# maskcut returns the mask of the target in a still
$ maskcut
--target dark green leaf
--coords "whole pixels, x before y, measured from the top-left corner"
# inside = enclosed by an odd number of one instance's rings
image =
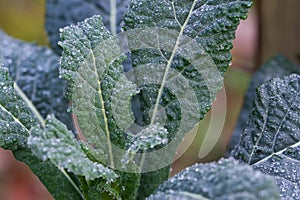
[[[101,164],[93,162],[89,160],[84,152],[81,148],[74,136],[71,132],[67,130],[66,126],[59,121],[52,115],[48,116],[46,121],[45,128],[38,126],[32,128],[30,137],[28,139],[28,144],[31,149],[35,155],[44,161],[49,160],[56,164],[56,165],[60,167],[68,170],[76,175],[83,176],[88,180],[93,180],[100,177],[105,179],[110,182],[114,181],[117,176],[113,171],[105,167]]]
[[[136,200],[137,190],[140,184],[140,180],[141,174],[137,173],[134,173],[122,172],[120,170],[119,174],[120,178],[118,179],[119,189],[120,187],[120,192],[122,199],[131,200]]]
[[[59,28],[60,28],[76,23],[94,15],[101,15],[103,18],[103,22],[106,27],[110,29],[113,33],[120,32],[120,24],[129,1],[130,0],[46,0],[46,28],[49,38],[51,47],[57,52],[55,53],[61,54],[61,50],[57,44],[59,40]]]
[[[238,162],[233,159],[221,159],[218,163],[197,164],[182,171],[161,185],[159,187],[156,192],[147,199],[167,199],[167,197],[174,197],[176,195],[180,195],[189,199],[229,199],[233,200],[244,199],[261,200],[280,199],[276,186],[272,178],[257,171],[255,171],[249,166],[239,164]]]
[[[59,58],[50,49],[43,47],[39,47],[33,44],[26,43],[12,38],[8,36],[0,30],[0,53],[3,57],[3,63],[8,69],[13,79],[25,94],[32,102],[40,113],[44,118],[49,114],[54,113],[58,119],[67,124],[70,129],[73,127],[71,116],[67,111],[68,107],[68,101],[63,97],[64,81],[58,78]]]
[[[81,199],[79,194],[69,181],[63,172],[50,162],[43,162],[36,157],[27,146],[27,138],[30,134],[30,129],[38,124],[38,121],[36,117],[32,115],[31,110],[21,97],[14,91],[14,85],[20,93],[21,92],[18,87],[9,76],[8,69],[0,67],[0,139],[0,147],[10,150],[12,150],[16,158],[20,161],[25,162],[44,184],[55,199],[59,200],[70,199]]]
[[[228,151],[231,151],[238,143],[240,139],[242,131],[245,127],[250,113],[253,107],[253,102],[256,97],[256,88],[260,85],[269,80],[276,77],[282,77],[294,73],[300,74],[300,67],[295,65],[285,57],[281,55],[279,55],[269,60],[266,64],[265,64],[253,75],[248,89],[245,95],[244,100],[244,104],[241,111],[238,119],[237,124],[230,142],[228,147]]]
[[[149,0],[132,0],[128,11],[125,15],[122,27],[127,33],[129,46],[132,53],[133,71],[141,93],[135,97],[140,104],[142,115],[138,117],[135,122],[142,126],[152,125],[158,122],[168,130],[168,138],[172,145],[168,144],[173,151],[166,151],[167,156],[162,155],[161,159],[170,164],[177,147],[183,136],[195,126],[204,116],[210,108],[211,104],[222,85],[223,75],[229,65],[231,58],[230,50],[232,46],[231,42],[235,36],[235,31],[240,20],[246,18],[248,10],[252,3],[252,0],[230,0],[226,1],[214,0],[179,0],[171,1]],[[144,183],[160,185],[153,176],[158,174],[162,177],[168,177],[168,170],[163,169],[162,173],[154,173],[149,176],[155,183],[148,180]],[[143,196],[151,195],[151,186],[148,191],[141,191],[138,195]],[[160,162],[152,163],[148,162],[144,166],[156,166],[161,169]]]
[[[232,152],[233,157],[241,161],[249,164],[258,169],[275,177],[277,184],[280,188],[281,196],[288,199],[299,199],[300,177],[300,120],[300,75],[294,74],[283,78],[275,78],[265,83],[258,88],[257,97],[254,102],[254,107],[242,135],[240,142]]]
[[[31,170],[40,180],[46,187],[52,196],[57,200],[64,200],[68,199],[73,200],[82,200],[82,198],[78,192],[66,177],[64,173],[57,168],[52,162],[48,161],[42,161],[35,156],[28,148],[24,149],[18,149],[12,152],[16,159],[25,163],[29,166]]]
[[[30,110],[24,102],[22,98],[15,92],[14,87],[14,81],[10,78],[8,70],[6,68],[0,67],[0,146],[3,148],[8,149],[13,151],[19,148],[23,148],[27,147],[27,138],[29,135],[29,129],[33,126],[38,124],[37,118],[33,116]]]

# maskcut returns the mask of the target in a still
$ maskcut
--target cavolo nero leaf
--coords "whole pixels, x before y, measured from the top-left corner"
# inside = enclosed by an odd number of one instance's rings
[[[256,88],[260,85],[269,80],[276,77],[282,77],[293,73],[300,74],[300,67],[294,64],[283,55],[277,55],[265,63],[252,77],[247,91],[244,98],[244,103],[237,122],[236,127],[234,131],[230,142],[228,148],[229,153],[238,143],[242,132],[245,126],[250,113],[253,107],[253,102],[256,97]]]
[[[25,162],[44,184],[55,199],[61,200],[66,199],[81,199],[81,197],[67,178],[52,162],[44,162],[37,158],[31,151],[27,144],[27,138],[29,137],[31,128],[39,124],[38,120],[31,112],[27,105],[17,93],[14,88],[21,94],[20,88],[13,81],[9,75],[8,69],[0,66],[0,139],[0,147],[12,151],[15,157],[20,161]]]
[[[66,169],[76,175],[83,176],[88,180],[93,180],[97,178],[101,178],[105,179],[109,182],[113,181],[117,178],[117,174],[116,174],[110,169],[102,165],[102,164],[90,161],[78,143],[72,132],[68,130],[64,124],[59,121],[52,115],[49,115],[46,120],[45,127],[38,126],[31,128],[31,133],[28,139],[28,144],[33,153],[43,161],[50,160],[58,166],[62,168]]]
[[[60,28],[76,23],[94,15],[101,15],[103,18],[103,23],[111,32],[115,34],[120,31],[120,24],[123,16],[128,4],[129,0],[67,0],[46,0],[46,28],[49,38],[51,47],[54,49],[57,54],[61,54],[61,49],[57,44],[59,40],[59,28]]]
[[[12,78],[35,106],[39,112],[44,118],[49,114],[54,113],[57,118],[66,124],[71,130],[73,127],[71,116],[67,111],[68,107],[68,102],[63,93],[65,85],[63,80],[59,79],[58,75],[59,62],[58,64],[59,57],[54,54],[51,50],[45,47],[39,47],[34,44],[26,43],[10,37],[0,30],[0,53],[3,57],[3,64],[8,68]]]
[[[252,0],[231,0],[227,1],[213,0],[170,0],[166,1],[154,0],[132,0],[128,11],[125,15],[122,27],[127,32],[129,44],[132,54],[133,70],[141,72],[142,76],[136,75],[136,83],[141,91],[134,99],[140,103],[142,115],[137,117],[135,122],[142,126],[152,125],[158,123],[165,126],[169,133],[168,136],[169,142],[173,142],[173,153],[175,153],[178,144],[184,135],[194,127],[204,116],[210,108],[211,104],[222,85],[223,75],[229,65],[231,59],[230,50],[232,46],[231,42],[235,36],[235,31],[241,19],[245,19],[249,8],[252,4]],[[141,198],[148,196],[169,174],[169,167],[164,167],[159,173],[155,172],[143,173],[139,194]],[[172,157],[168,151],[169,156],[163,157],[168,163],[172,163]],[[149,163],[142,166],[156,165]]]
[[[93,16],[76,25],[72,25],[63,29],[61,35],[63,41],[59,43],[63,48],[63,52],[61,60],[61,75],[68,81],[67,95],[72,101],[72,110],[78,118],[79,126],[87,141],[93,148],[100,149],[107,155],[107,159],[100,161],[105,164],[114,167],[116,162],[120,162],[120,159],[113,158],[116,156],[123,156],[113,150],[121,150],[125,147],[124,122],[117,122],[118,115],[126,115],[130,122],[134,119],[130,107],[123,105],[125,107],[119,109],[123,112],[118,114],[114,99],[122,94],[122,101],[128,99],[128,102],[135,91],[135,86],[130,82],[126,78],[121,64],[124,58],[117,41],[115,37],[110,34],[104,26],[100,16]]]
[[[220,161],[206,164],[198,164],[187,168],[159,186],[155,193],[148,198],[149,200],[180,199],[196,200],[203,199],[248,199],[256,200],[258,199],[263,200],[276,199],[280,199],[278,190],[274,181],[270,176],[262,174],[261,172],[255,171],[249,166],[240,164],[233,159],[221,159]]]
[[[255,168],[267,174],[273,175],[280,190],[280,194],[283,199],[299,199],[300,189],[300,132],[300,75],[293,74],[282,78],[275,78],[265,83],[258,88],[257,97],[254,102],[254,107],[252,111],[239,143],[232,152],[233,157],[241,161],[249,164]]]

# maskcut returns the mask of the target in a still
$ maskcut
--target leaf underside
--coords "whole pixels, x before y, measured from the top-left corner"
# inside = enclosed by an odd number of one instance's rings
[[[257,93],[257,97],[254,102],[254,107],[250,115],[249,119],[241,137],[240,143],[236,146],[231,155],[235,158],[251,165],[256,169],[260,170],[275,177],[276,182],[280,189],[281,197],[287,199],[291,198],[295,199],[299,199],[300,177],[300,117],[300,76],[295,74],[281,78],[275,78],[265,83],[258,88]]]
[[[240,139],[242,131],[246,125],[249,115],[253,107],[253,102],[256,97],[256,88],[260,85],[269,80],[276,77],[282,77],[293,73],[300,74],[300,67],[294,64],[283,55],[277,55],[265,63],[252,77],[247,91],[244,98],[244,103],[238,119],[237,122],[236,127],[234,131],[230,142],[228,146],[228,152],[230,152],[238,143]]]
[[[30,129],[38,124],[36,117],[32,115],[30,110],[21,98],[15,93],[13,85],[14,83],[10,77],[7,69],[0,66],[0,139],[0,147],[12,151],[15,157],[21,162],[25,162],[44,184],[48,190],[53,196],[54,198],[59,200],[68,199],[81,199],[79,195],[61,171],[54,165],[50,162],[45,162],[37,158],[31,151],[27,145],[27,138],[30,133]]]
[[[45,47],[39,47],[36,45],[23,42],[10,37],[0,30],[0,53],[3,57],[3,65],[8,68],[11,76],[25,94],[32,102],[40,113],[44,118],[49,114],[54,114],[58,119],[67,124],[69,129],[73,129],[73,125],[71,115],[67,112],[68,106],[68,102],[63,93],[65,85],[64,81],[58,77],[59,71],[58,72],[59,64],[58,62],[59,58],[51,50]]]
[[[61,48],[57,45],[59,40],[59,29],[72,24],[76,24],[76,23],[94,15],[101,15],[103,18],[103,23],[109,30],[116,29],[117,32],[120,32],[120,24],[125,11],[128,4],[129,0],[100,0],[102,1],[96,0],[46,0],[46,30],[49,36],[50,46],[54,49],[57,54],[61,54]],[[116,5],[111,5],[114,1]]]
[[[272,178],[259,172],[255,171],[249,166],[239,164],[238,162],[233,159],[221,159],[218,163],[197,164],[182,171],[161,185],[159,187],[155,193],[147,199],[167,199],[167,197],[171,197],[171,199],[181,199],[178,197],[182,196],[182,199],[189,199],[193,200],[200,199],[252,199],[254,200],[259,199],[263,200],[274,199],[280,199],[276,186]]]
[[[169,163],[173,162],[170,154],[174,154],[178,145],[185,133],[191,130],[204,116],[210,108],[211,104],[222,85],[223,75],[227,69],[231,59],[230,50],[232,46],[231,42],[235,36],[235,31],[240,20],[245,18],[252,1],[248,0],[231,1],[207,0],[183,0],[166,1],[152,0],[132,0],[130,4],[130,8],[125,15],[122,28],[128,32],[129,43],[133,65],[133,70],[140,71],[145,78],[135,74],[136,82],[141,92],[134,98],[140,105],[142,114],[136,117],[135,122],[141,126],[153,125],[155,123],[163,124],[168,131],[168,141],[174,141],[173,151],[166,156],[161,156]],[[144,198],[150,195],[155,187],[168,177],[169,171],[167,167],[158,172],[143,173],[141,186],[138,197]],[[141,32],[145,30],[147,35],[135,34],[136,29]],[[143,166],[153,165],[153,163],[147,163]],[[180,126],[182,121],[185,126]]]

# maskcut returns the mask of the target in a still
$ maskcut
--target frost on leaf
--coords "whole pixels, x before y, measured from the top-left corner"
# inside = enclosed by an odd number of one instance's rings
[[[82,150],[80,146],[74,136],[71,132],[67,130],[66,126],[59,121],[52,115],[47,117],[45,128],[39,126],[35,127],[31,130],[31,134],[28,139],[28,143],[33,152],[40,158],[45,161],[50,160],[58,166],[72,172],[76,175],[83,176],[88,180],[93,180],[96,178],[103,178],[110,182],[112,182],[117,176],[112,170],[106,167],[101,164],[90,161]]]
[[[235,36],[235,31],[241,19],[245,19],[252,2],[251,0],[229,0],[225,1],[213,0],[176,0],[172,1],[150,0],[132,0],[128,10],[125,15],[122,27],[128,33],[129,46],[133,48],[131,54],[133,65],[133,70],[138,71],[146,67],[142,76],[137,75],[135,79],[145,79],[144,84],[139,87],[140,93],[135,97],[137,102],[140,102],[141,112],[137,120],[141,126],[153,125],[158,122],[168,130],[168,140],[176,143],[168,158],[169,163],[173,162],[172,158],[175,153],[177,146],[186,133],[191,130],[205,115],[208,111],[223,83],[223,76],[229,65],[231,58],[230,50]],[[161,181],[168,177],[169,172],[168,168],[163,168],[160,173],[155,172],[142,175],[141,187],[139,194],[141,198],[149,196]],[[140,35],[145,37],[137,37],[136,32],[147,32]],[[162,112],[165,117],[161,120]]]
[[[58,77],[59,73],[58,69],[59,67],[59,57],[48,48],[46,47],[40,47],[34,44],[27,43],[10,37],[0,30],[0,55],[2,54],[4,67],[7,67],[12,78],[18,85],[27,97],[34,105],[39,112],[44,118],[49,114],[55,114],[56,117],[63,122],[68,125],[68,128],[72,129],[73,125],[70,113],[67,112],[68,108],[68,102],[63,93],[65,85],[64,81]]]
[[[123,164],[125,165],[127,164],[134,159],[134,157],[138,152],[143,153],[149,152],[159,146],[166,145],[168,142],[168,137],[167,139],[168,134],[167,130],[163,127],[157,124],[155,124],[146,128],[137,134],[135,135],[128,134],[128,149],[122,160]]]
[[[276,77],[281,77],[289,75],[293,73],[300,74],[300,67],[292,63],[292,62],[282,55],[278,55],[268,61],[252,76],[250,84],[244,98],[244,104],[241,111],[240,110],[240,115],[235,129],[228,148],[228,151],[231,151],[238,143],[242,132],[246,124],[250,113],[253,108],[253,100],[257,97],[256,92],[256,88],[260,85],[269,80]]]
[[[60,72],[62,77],[68,81],[67,95],[72,101],[72,110],[77,117],[79,126],[86,139],[93,148],[100,149],[108,156],[107,160],[101,162],[114,167],[115,162],[113,148],[115,144],[119,148],[124,148],[125,144],[124,131],[127,125],[133,120],[133,116],[130,105],[131,96],[136,93],[135,86],[127,80],[123,71],[122,63],[125,58],[119,47],[117,40],[104,26],[100,16],[93,16],[76,25],[72,25],[61,30],[61,36],[62,40],[59,44],[63,47],[63,52],[61,60],[61,68]],[[116,101],[120,97],[120,102]]]
[[[220,161],[206,164],[197,164],[191,167],[187,168],[159,186],[155,193],[147,199],[165,199],[170,196],[175,197],[171,194],[177,194],[190,199],[254,199],[266,200],[273,199],[279,199],[277,188],[272,178],[257,171],[254,171],[250,166],[242,165],[233,159],[221,159]]]
[[[300,131],[300,76],[295,74],[281,78],[275,78],[267,82],[259,87],[257,93],[257,97],[254,102],[254,107],[242,135],[240,142],[232,152],[232,156],[237,159],[251,165],[256,169],[260,170],[275,177],[277,185],[280,187],[280,193],[283,198],[299,198],[300,178]]]
[[[0,66],[0,147],[11,150],[16,150],[19,148],[26,148],[27,144],[27,138],[29,135],[29,131],[31,127],[37,124],[37,119],[32,115],[30,110],[19,95],[15,92],[14,87],[14,83],[9,74],[8,69]]]
[[[13,153],[16,159],[22,162],[25,162],[44,184],[55,199],[62,200],[68,198],[79,200],[80,196],[62,172],[52,163],[48,161],[44,162],[37,158],[30,150],[27,143],[27,138],[29,137],[31,128],[39,124],[37,119],[31,112],[24,100],[15,92],[13,80],[9,77],[8,69],[0,67],[0,139],[0,147],[5,149],[12,150]]]

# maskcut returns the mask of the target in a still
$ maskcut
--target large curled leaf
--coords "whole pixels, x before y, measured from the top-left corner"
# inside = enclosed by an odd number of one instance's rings
[[[243,199],[259,200],[280,199],[279,194],[276,186],[272,178],[259,172],[255,171],[249,166],[239,164],[238,162],[233,159],[221,159],[218,163],[197,164],[182,171],[161,185],[159,187],[155,193],[147,199],[159,200],[170,199],[179,199],[180,196],[184,199],[196,200],[201,199],[230,199],[234,200]]]
[[[275,78],[265,83],[257,89],[257,97],[254,102],[254,107],[242,135],[240,142],[232,152],[233,157],[243,162],[247,163],[260,170],[275,177],[277,185],[281,188],[280,192],[283,199],[299,199],[300,189],[300,139],[300,76],[294,74],[283,78]]]
[[[253,102],[256,97],[256,88],[260,85],[269,80],[276,77],[281,77],[295,73],[300,74],[300,67],[295,65],[285,57],[280,55],[274,57],[268,61],[253,75],[247,91],[244,98],[244,103],[237,122],[236,127],[234,131],[230,142],[228,148],[229,152],[237,145],[240,139],[242,131],[245,127],[250,113],[253,107]]]
[[[245,19],[252,0],[231,0],[227,1],[213,0],[170,0],[166,1],[154,0],[132,0],[130,4],[130,8],[126,14],[122,27],[127,32],[129,44],[132,54],[133,67],[135,72],[136,83],[141,91],[135,98],[140,104],[142,115],[137,117],[135,122],[142,126],[152,125],[158,123],[165,126],[169,133],[168,138],[172,144],[168,143],[173,150],[168,152],[168,156],[162,156],[166,163],[172,163],[172,156],[183,136],[195,126],[204,116],[210,108],[211,104],[222,85],[223,75],[229,65],[231,59],[230,50],[232,46],[231,42],[235,36],[235,31],[240,20]],[[164,167],[160,173],[152,172],[143,174],[139,196],[142,198],[150,195],[155,187],[168,177],[169,169]],[[144,167],[151,166],[160,168],[160,162],[152,163],[143,164]]]
[[[64,174],[51,162],[44,162],[37,158],[31,151],[27,145],[27,138],[30,134],[30,129],[38,124],[38,121],[36,117],[32,115],[31,111],[20,96],[14,91],[14,81],[9,77],[8,69],[0,67],[0,139],[0,147],[12,151],[17,159],[20,161],[25,162],[44,184],[55,199],[59,200],[70,199],[78,200],[81,198],[79,194],[72,185]],[[21,92],[16,84],[15,85],[19,93]]]
[[[61,53],[61,50],[57,44],[59,40],[59,29],[72,24],[76,24],[76,23],[94,15],[100,15],[103,17],[103,21],[104,25],[112,31],[112,33],[120,32],[120,24],[124,13],[128,4],[129,0],[66,0],[46,0],[46,28],[49,38],[51,47],[59,54]]]
[[[84,152],[81,148],[74,136],[71,132],[67,130],[66,126],[59,121],[52,115],[48,116],[46,121],[45,128],[38,126],[32,128],[30,137],[28,139],[28,145],[37,156],[44,161],[50,160],[58,166],[62,168],[66,169],[76,175],[83,176],[88,180],[93,180],[96,178],[103,178],[110,182],[114,181],[117,176],[110,168],[105,167],[101,164],[93,162],[89,160]]]
[[[73,127],[71,116],[67,111],[68,107],[68,101],[64,97],[63,92],[65,84],[63,80],[59,79],[58,74],[59,63],[58,62],[59,58],[49,49],[45,47],[39,47],[36,45],[23,42],[10,37],[0,30],[0,53],[3,57],[3,63],[9,70],[12,77],[21,89],[32,102],[40,113],[44,118],[49,114],[55,114],[58,119],[67,124],[69,128]]]
[[[63,48],[63,55],[61,61],[61,74],[68,82],[68,96],[72,101],[72,111],[77,115],[80,128],[87,141],[84,145],[89,157],[96,161],[117,169],[122,169],[121,159],[125,153],[125,129],[133,122],[133,116],[130,105],[131,96],[135,93],[135,87],[125,77],[121,63],[124,57],[116,40],[106,29],[101,21],[101,16],[94,16],[80,23],[76,26],[72,25],[63,29],[61,34],[63,41],[60,43]],[[139,174],[124,173],[120,173],[117,182],[120,187],[116,188],[107,187],[103,190],[111,189],[108,193],[113,195],[115,190],[119,192],[118,195],[126,199],[134,199],[136,189],[139,184]],[[87,188],[87,193],[93,196],[97,199],[97,191],[102,190],[101,184],[96,181],[91,184],[98,190]]]
[[[116,39],[106,29],[101,21],[101,16],[94,16],[80,23],[76,26],[72,25],[63,29],[61,35],[63,41],[59,44],[63,47],[63,54],[61,60],[61,74],[68,82],[68,96],[72,101],[72,109],[75,115],[77,115],[80,128],[86,139],[93,148],[100,149],[107,155],[107,158],[101,162],[114,168],[116,163],[122,160],[114,157],[122,156],[122,152],[125,145],[125,138],[124,131],[128,124],[123,121],[120,122],[116,119],[125,119],[133,122],[133,115],[129,105],[124,104],[122,109],[114,106],[120,106],[115,97],[121,97],[121,102],[130,101],[131,97],[135,92],[135,86],[128,81],[125,76],[121,64],[124,58]],[[118,109],[123,112],[118,113]],[[125,115],[121,117],[117,116]]]

